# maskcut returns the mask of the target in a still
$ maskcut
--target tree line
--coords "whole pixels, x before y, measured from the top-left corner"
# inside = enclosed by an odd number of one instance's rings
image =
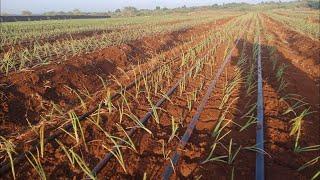
[[[120,16],[141,16],[155,14],[165,14],[175,12],[189,12],[193,10],[217,9],[227,9],[232,8],[240,10],[249,10],[253,8],[257,5],[254,5],[246,3],[226,3],[221,4],[215,4],[206,6],[192,7],[188,7],[184,5],[180,7],[169,9],[165,7],[156,6],[155,9],[138,9],[132,6],[128,6],[121,9],[117,9],[113,11],[101,12],[84,12],[78,9],[75,9],[71,11],[66,12],[62,11],[52,11],[46,12],[42,14],[35,14],[38,15],[49,16],[70,15],[74,16],[75,15],[98,16],[111,16],[115,17]],[[320,4],[319,0],[298,0],[298,2],[281,2],[281,0],[276,1],[260,2],[257,6],[261,5],[266,6],[272,8],[284,8],[288,6],[302,6],[306,7],[320,9]],[[27,10],[23,10],[20,15],[24,16],[28,16],[35,15],[31,11]],[[1,13],[2,16],[11,15],[6,13]]]

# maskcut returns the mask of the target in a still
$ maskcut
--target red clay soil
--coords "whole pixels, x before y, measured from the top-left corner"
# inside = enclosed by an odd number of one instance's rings
[[[311,23],[320,23],[320,21],[319,17],[316,17],[314,18],[310,16],[309,17],[303,18],[305,20],[310,22]],[[276,14],[278,14],[282,16],[293,17],[289,14],[280,12],[276,12]]]
[[[60,176],[69,177],[76,176],[80,179],[82,175],[81,172],[76,170],[69,165],[65,160],[65,156],[61,152],[57,152],[57,143],[47,145],[48,153],[45,157],[50,157],[45,159],[43,163],[46,167],[46,171],[53,173],[48,173],[55,176]],[[106,152],[101,146],[97,146],[101,143],[100,142],[93,142],[88,144],[89,152],[93,152],[93,154],[88,153],[84,154],[86,161],[92,166],[98,162],[97,157],[102,156]],[[99,132],[99,130],[93,126],[92,126],[90,122],[85,122],[83,126],[86,132],[85,131],[87,142],[96,139],[105,139],[104,134]],[[140,107],[138,108],[133,108],[134,114],[141,115],[145,113],[145,109],[148,109],[148,102],[144,95],[140,95],[138,101],[139,105],[135,103],[136,101],[131,100],[128,102],[132,102],[132,107]],[[118,122],[119,118],[117,113],[114,113],[105,117],[108,119],[104,119],[103,127],[108,131],[114,130],[114,126],[115,122]],[[24,175],[31,176],[36,176],[35,172],[31,171],[20,171],[29,167],[28,163],[23,163],[19,169],[20,174],[22,178]],[[61,138],[65,144],[72,144],[73,140],[66,136]],[[178,74],[172,74],[175,80],[182,75],[185,71],[179,71]],[[113,170],[119,171],[118,177],[119,175],[120,177],[122,173],[117,163],[114,162],[113,165],[118,167]],[[173,84],[171,83],[169,84],[165,84],[165,89],[167,89]],[[152,127],[151,130],[156,133],[157,132],[154,128],[158,129],[160,127]],[[163,121],[168,125],[170,125],[170,119]],[[69,173],[64,170],[73,169]],[[53,165],[51,157],[54,158],[55,160]],[[175,111],[173,107],[172,112],[175,115]],[[139,149],[144,148],[144,146],[139,146]],[[133,126],[130,123],[126,126]],[[166,133],[162,134],[162,136],[166,136]],[[81,147],[80,151],[84,150]],[[158,142],[156,146],[159,146]],[[138,165],[139,163],[135,164]],[[174,80],[171,81],[174,82]]]
[[[277,92],[280,83],[276,80],[276,74],[272,69],[271,57],[269,53],[270,47],[262,37],[263,76],[265,117],[265,150],[269,155],[265,156],[265,161],[266,179],[310,179],[319,169],[320,162],[301,171],[296,170],[310,160],[319,156],[319,151],[297,153],[293,152],[295,137],[289,135],[291,129],[289,121],[296,117],[291,114],[285,115],[281,114],[288,109],[287,103],[294,105],[289,100],[285,103],[280,99],[291,93],[298,94],[306,98],[305,101],[311,105],[311,111],[316,111],[305,118],[302,127],[302,136],[299,142],[300,147],[305,147],[320,144],[320,135],[319,94],[320,90],[317,82],[310,78],[310,74],[306,75],[306,72],[297,68],[291,63],[293,59],[285,57],[278,46],[276,51],[273,56],[276,56],[281,64],[284,63],[288,66],[284,78],[289,84],[285,91]],[[185,156],[181,158],[181,164],[176,168],[177,172],[173,178],[192,178],[201,177],[204,179],[227,179],[231,178],[232,170],[235,166],[234,173],[236,179],[254,179],[255,171],[255,153],[241,150],[232,166],[221,163],[208,163],[200,166],[199,163],[206,158],[205,154],[211,150],[207,143],[203,150],[203,146],[208,139],[214,141],[209,131],[197,131],[193,134],[193,138],[186,149]],[[242,117],[250,108],[250,104],[255,103],[256,97],[255,93],[250,96],[245,95],[246,89],[242,84],[233,95],[230,101],[238,96],[239,98],[235,103],[233,109],[238,109],[228,117],[243,126],[247,119]],[[240,146],[244,147],[254,145],[256,131],[253,125],[243,132],[239,132],[239,127],[234,125],[230,127],[231,133],[223,140],[223,144],[228,145],[230,138],[233,138],[233,151]],[[238,50],[242,49],[241,44],[246,41],[245,55],[248,57],[248,67],[256,61],[251,58],[253,45],[251,40],[244,40],[239,45]],[[215,119],[216,121],[218,112],[212,113],[204,111],[200,121]],[[228,75],[232,77],[235,63],[227,69]],[[222,149],[218,148],[215,156],[225,155],[227,153]],[[302,41],[311,42],[304,46],[313,46],[314,42],[308,39]],[[304,52],[301,47],[300,57],[311,52]],[[315,77],[319,77],[319,70],[313,70]],[[207,105],[214,110],[217,105],[210,105],[213,100]],[[298,86],[306,87],[312,91],[302,90]],[[212,123],[205,126],[209,129],[216,124]],[[245,78],[249,69],[243,72],[242,77]],[[215,92],[220,98],[222,93]],[[311,51],[319,52],[319,48]],[[312,57],[316,57],[316,55],[308,54]],[[238,56],[233,59],[237,62]],[[299,109],[298,112],[302,112],[303,109]],[[219,98],[214,101],[220,102]],[[276,39],[278,42],[282,39]]]
[[[18,51],[19,50],[26,49],[24,48],[31,49],[35,44],[43,45],[47,43],[51,44],[57,42],[61,42],[69,40],[77,40],[89,37],[98,36],[102,34],[105,34],[117,31],[122,31],[125,29],[123,28],[121,29],[112,29],[96,30],[92,30],[67,34],[62,34],[46,38],[38,39],[37,41],[29,40],[25,40],[20,42],[16,44],[13,44],[3,45],[1,49],[0,50],[0,55],[5,52],[12,50]],[[177,20],[168,22],[160,23],[157,25],[175,24],[187,21],[190,21],[187,19],[185,20]],[[132,27],[128,26],[131,28],[135,28],[136,27]]]
[[[186,94],[182,99],[175,97],[179,100],[174,100],[174,105],[168,104],[163,107],[168,111],[161,116],[161,123],[160,128],[153,123],[147,126],[154,132],[160,132],[151,136],[146,133],[140,135],[138,134],[133,137],[138,139],[137,146],[139,147],[138,154],[131,155],[130,151],[126,151],[129,155],[125,157],[128,163],[129,173],[124,173],[119,166],[117,161],[113,160],[107,165],[99,177],[112,177],[112,179],[131,178],[140,179],[146,173],[147,177],[153,179],[159,179],[164,171],[164,165],[170,164],[168,160],[164,161],[160,141],[169,139],[167,135],[171,133],[170,120],[171,115],[178,119],[180,117],[183,123],[179,130],[179,137],[183,137],[182,136],[196,111],[196,109],[208,86],[208,84],[212,79],[208,69],[204,68],[202,73],[206,75],[203,79],[206,83],[196,102],[194,104],[191,111],[187,110]],[[233,78],[237,62],[239,59],[239,54],[242,49],[243,39],[239,44],[237,50],[233,53],[232,62],[226,69],[222,76],[219,79],[216,88],[201,115],[199,122],[196,127],[189,142],[183,152],[178,164],[175,168],[176,172],[171,179],[194,179],[198,178],[205,179],[227,179],[231,178],[232,165],[227,165],[223,163],[211,163],[199,164],[207,158],[215,138],[212,137],[211,133],[217,122],[217,120],[222,114],[218,107],[220,104],[226,79],[229,81]],[[249,179],[254,176],[255,154],[251,152],[241,152],[234,165],[237,179]],[[255,131],[254,126],[250,134],[231,134],[234,139],[234,143],[233,148],[243,145],[249,145],[251,146],[255,144]],[[231,109],[242,109],[248,103],[245,99],[242,93],[242,86],[238,88],[229,101],[230,104],[234,99],[235,102]],[[216,54],[216,62],[214,73],[221,66],[225,46],[220,46]],[[176,137],[173,142],[166,144],[166,153],[171,152],[169,158],[173,153],[176,149],[178,141]],[[197,87],[200,80],[195,79],[188,84],[187,92],[190,92]],[[241,115],[235,112],[228,114],[227,119],[237,119]],[[222,147],[217,147],[215,155],[225,155],[226,153]],[[226,129],[235,131],[240,129],[232,125]],[[227,140],[223,140],[223,144],[227,145],[231,136],[226,136]],[[241,99],[235,99],[240,95]],[[148,168],[144,167],[148,163]],[[242,113],[246,112],[244,108]]]
[[[304,53],[303,57],[307,60],[302,60],[301,63],[305,63],[310,61],[314,63],[314,65],[318,65],[320,62],[319,56],[320,57],[319,53],[317,53],[317,49],[319,49],[320,45],[319,40],[315,40],[299,32],[295,31],[291,28],[279,22],[264,14],[262,14],[262,17],[266,25],[267,29],[267,31],[273,35],[275,39],[277,39],[285,45],[291,49],[295,51],[294,55],[300,55]]]
[[[289,135],[291,127],[289,121],[295,117],[291,115],[281,115],[287,108],[287,104],[294,105],[290,100],[285,103],[279,99],[289,94],[296,94],[300,95],[302,99],[310,105],[311,109],[314,113],[306,117],[302,126],[302,137],[300,141],[300,146],[303,147],[320,144],[320,105],[320,97],[319,76],[320,78],[319,53],[320,47],[318,42],[291,30],[289,28],[279,24],[264,16],[264,22],[263,26],[267,33],[272,34],[275,38],[270,44],[265,40],[263,40],[262,53],[264,64],[264,74],[265,117],[266,127],[266,132],[265,137],[267,141],[266,146],[266,151],[273,157],[265,162],[267,163],[266,170],[269,178],[272,179],[292,178],[297,179],[309,179],[318,171],[319,163],[312,167],[298,173],[296,170],[305,163],[318,156],[320,153],[316,151],[298,154],[293,152],[294,142],[294,137]],[[288,84],[287,88],[282,92],[276,92],[279,88],[279,83],[276,78],[276,73],[272,66],[271,57],[278,59],[277,69],[282,63],[288,67],[285,70],[284,79]],[[277,47],[273,55],[269,54],[271,46]],[[299,109],[298,112],[302,112],[303,109]]]
[[[181,158],[179,166],[175,169],[179,172],[172,177],[179,178],[189,178],[198,177],[202,179],[228,179],[232,178],[232,169],[235,168],[235,178],[238,179],[242,177],[246,179],[251,179],[252,175],[252,168],[254,168],[254,162],[255,158],[254,153],[249,153],[242,151],[238,154],[235,161],[231,164],[213,161],[202,164],[199,164],[207,159],[211,150],[212,146],[216,139],[213,135],[213,131],[217,124],[218,120],[223,114],[224,110],[230,105],[229,113],[226,114],[226,119],[230,119],[239,124],[242,123],[240,118],[241,114],[246,112],[245,106],[246,106],[248,98],[244,97],[243,85],[238,84],[224,107],[221,110],[219,107],[222,101],[224,94],[225,86],[235,77],[235,73],[242,49],[244,40],[240,40],[236,50],[233,54],[230,64],[227,66],[219,80],[215,89],[204,110],[201,115],[200,119],[192,136],[189,143],[186,147],[185,152]],[[232,148],[236,149],[240,146],[254,145],[254,138],[245,132],[237,133],[240,129],[231,122],[220,135],[220,137],[231,129],[231,133],[227,135],[220,141],[224,146],[228,146],[231,138],[233,141]],[[218,144],[211,158],[226,155],[227,153],[220,143]]]
[[[140,130],[134,135],[133,139],[137,147],[138,153],[134,153],[130,150],[124,150],[124,154],[129,154],[125,156],[125,161],[131,163],[126,163],[127,165],[128,175],[123,171],[117,162],[113,159],[104,170],[101,174],[101,178],[105,175],[112,179],[121,178],[136,178],[142,177],[145,170],[150,178],[151,175],[158,177],[161,169],[165,163],[161,151],[161,145],[159,140],[167,140],[170,132],[171,115],[178,119],[181,117],[181,121],[183,126],[179,132],[179,136],[181,136],[198,104],[194,104],[192,111],[187,110],[185,96],[190,94],[186,93],[198,87],[202,79],[206,83],[203,89],[207,88],[209,77],[202,76],[198,76],[195,78],[190,78],[186,91],[179,97],[179,93],[175,93],[172,98],[173,104],[167,103],[163,108],[169,111],[165,113],[159,113],[161,122],[158,126],[154,121],[147,126],[154,134],[151,136],[144,131]],[[43,163],[46,172],[48,172],[49,178],[58,177],[66,177],[70,178],[75,176],[78,178],[82,178],[82,173],[74,168],[72,168],[61,151],[57,151],[59,146],[55,143],[52,143],[47,145],[46,157],[42,163]],[[89,163],[90,167],[93,167],[106,152],[106,150],[101,147],[101,142],[108,142],[104,134],[89,122],[87,120],[83,125],[83,129],[85,129],[86,139],[88,143],[88,149],[90,153],[80,153],[84,156],[84,160]],[[133,109],[133,113],[140,117],[145,114],[149,107],[149,105],[145,95],[140,95],[138,100],[129,99],[130,105]],[[108,132],[118,131],[114,125],[120,120],[117,112],[102,117],[101,124]],[[30,169],[30,165],[27,163],[23,163],[18,169],[19,176],[37,177],[36,173],[33,171],[24,171],[24,169]],[[164,89],[168,89],[187,71],[183,70],[173,74],[174,80],[173,78],[170,83],[164,83]],[[219,65],[223,56],[225,46],[223,46],[218,48],[218,52],[213,56],[217,61],[217,65]],[[75,142],[69,136],[63,136],[59,139],[66,145],[70,146]],[[179,139],[174,139],[167,148],[170,149],[174,149]],[[205,52],[198,55],[197,57],[202,57],[209,50],[213,47],[208,47]],[[132,122],[127,122],[128,118],[124,124],[127,127],[133,126]],[[209,66],[205,66],[205,70],[203,74],[210,72]],[[76,148],[81,152],[84,151],[83,147]],[[202,91],[199,95],[199,99],[203,96],[204,92]],[[148,164],[150,168],[146,169],[144,164]],[[101,139],[103,141],[94,141],[97,139]],[[217,44],[211,43],[215,46]],[[188,175],[188,170],[186,172]]]
[[[274,55],[279,58],[279,62],[288,64],[288,68],[284,77],[286,81],[290,84],[283,92],[277,92],[279,85],[276,79],[271,63],[271,58],[269,54],[269,47],[263,39],[262,41],[263,73],[264,81],[265,119],[265,138],[266,142],[265,149],[270,156],[266,155],[266,179],[310,179],[318,170],[319,163],[302,171],[298,172],[297,169],[305,163],[319,155],[318,151],[300,153],[298,154],[293,152],[294,142],[295,137],[289,136],[290,130],[290,120],[294,118],[292,115],[281,115],[288,107],[279,99],[289,93],[295,93],[304,97],[306,94],[298,89],[299,83],[291,80],[296,78],[297,69],[292,65],[290,65],[290,59],[284,58],[281,52],[277,50]],[[219,80],[216,92],[209,102],[206,109],[203,113],[201,119],[176,168],[176,174],[171,178],[176,179],[200,178],[207,179],[227,179],[231,178],[232,167],[235,167],[235,178],[240,179],[254,179],[255,165],[255,153],[248,151],[240,151],[233,165],[227,165],[223,163],[207,163],[203,165],[198,163],[202,161],[207,157],[211,145],[214,140],[211,135],[211,132],[219,115],[217,108],[221,99],[222,92],[225,76]],[[142,178],[145,172],[149,178],[159,178],[164,171],[163,166],[157,164],[163,164],[161,148],[156,144],[157,140],[166,140],[168,134],[170,134],[170,116],[161,116],[166,120],[167,126],[162,134],[151,136],[145,133],[141,136],[137,135],[134,137],[139,139],[139,153],[135,155],[130,155],[126,160],[130,163],[128,173],[123,172],[117,161],[113,160],[105,169],[99,177],[128,178]],[[320,144],[319,131],[319,109],[317,105],[320,102],[318,98],[316,104],[312,102],[307,101],[317,112],[304,119],[302,134],[299,144],[303,147]],[[227,117],[236,121],[243,126],[247,119],[241,118],[250,107],[250,102],[254,104],[256,95],[255,93],[248,97],[244,94],[245,87],[241,85],[233,95],[230,102],[239,96],[239,100],[234,104],[234,109],[242,110]],[[255,126],[252,126],[243,132],[238,132],[240,128],[235,125],[228,128],[232,130],[230,136],[223,140],[223,144],[228,145],[230,138],[233,138],[233,148],[251,146],[255,144]],[[251,58],[253,45],[251,41],[242,40],[246,42],[245,54],[249,57],[248,64],[256,63],[255,60]],[[227,68],[228,75],[228,79],[232,78],[236,62]],[[193,115],[198,104],[196,103],[193,109],[184,121],[189,122]],[[223,148],[217,148],[216,156],[227,154]],[[175,150],[170,143],[166,148],[167,152]],[[159,128],[151,125],[150,129],[159,133]],[[176,109],[171,107],[165,106],[171,115],[171,109]],[[179,134],[180,138],[186,127],[184,126]],[[233,61],[237,62],[239,55],[235,55]],[[241,77],[246,77],[248,71],[244,71]],[[303,76],[304,72],[299,71],[299,77]],[[308,85],[314,89],[315,83]],[[238,50],[243,49],[240,44]],[[178,116],[182,112],[175,112]],[[186,102],[185,105],[179,105],[186,108]],[[145,164],[148,164],[148,168],[145,168]]]
[[[320,46],[320,41],[315,41],[307,37],[289,29],[289,28],[282,25],[273,21],[269,17],[264,16],[265,27],[267,32],[275,37],[272,45],[276,47],[279,53],[280,51],[282,56],[284,60],[283,63],[294,69],[291,72],[293,80],[291,85],[298,89],[299,94],[306,98],[308,102],[318,108],[320,107],[319,99],[320,97],[319,93],[320,77],[320,56],[319,52]]]
[[[68,34],[63,34],[47,38],[43,38],[36,41],[30,40],[26,40],[22,41],[17,44],[13,44],[3,45],[1,49],[0,50],[0,54],[4,52],[8,52],[10,50],[14,50],[16,51],[21,50],[26,48],[30,49],[36,44],[42,45],[47,43],[52,44],[52,43],[60,41],[60,42],[72,39],[75,40],[82,39],[86,37],[97,36],[102,34],[109,33],[115,31],[120,31],[120,29],[114,29],[110,30],[106,29],[107,30],[95,30],[80,32]]]
[[[125,44],[117,46],[113,46],[88,54],[79,55],[71,58],[66,61],[34,68],[27,71],[14,72],[5,77],[0,77],[0,90],[4,93],[0,106],[1,129],[0,135],[8,135],[12,133],[12,137],[23,128],[28,128],[26,118],[33,124],[39,123],[40,115],[50,110],[51,102],[60,105],[65,111],[79,104],[79,100],[76,94],[71,92],[66,86],[70,87],[78,92],[85,89],[92,94],[98,91],[103,87],[99,76],[105,79],[111,74],[117,76],[121,74],[117,69],[120,68],[126,71],[139,62],[148,63],[148,60],[158,54],[164,53],[165,57],[175,57],[177,51],[183,43],[189,41],[191,36],[200,37],[213,28],[221,26],[228,22],[233,18],[219,20],[215,23],[211,23],[201,26],[170,33],[155,37],[147,37]]]
[[[213,130],[217,123],[218,118],[222,115],[222,111],[218,108],[221,102],[224,87],[226,83],[226,79],[229,81],[234,78],[236,68],[241,68],[242,70],[240,76],[245,81],[247,76],[248,76],[251,65],[255,62],[252,56],[252,32],[249,32],[249,39],[241,39],[237,47],[237,51],[234,55],[229,66],[225,69],[225,75],[220,80],[217,87],[217,91],[214,92],[212,101],[210,98],[206,110],[202,113],[199,126],[206,125],[202,127],[207,127],[207,131],[196,131],[193,138],[192,146],[187,149],[190,151],[195,147],[205,148],[199,159],[193,163],[198,163],[206,159],[211,149],[211,146],[216,139],[212,135]],[[220,162],[209,162],[194,168],[193,172],[186,178],[199,177],[203,179],[232,179],[232,171],[234,167],[234,179],[254,179],[255,171],[255,153],[250,151],[240,150],[239,154],[236,156],[235,160],[232,164],[228,164]],[[256,101],[256,93],[247,94],[248,89],[244,83],[240,83],[235,88],[235,89],[227,103],[231,107],[229,113],[227,113],[226,119],[229,119],[242,126],[248,121],[248,118],[243,116],[248,113],[252,106]],[[230,134],[226,135],[220,142],[226,146],[229,145],[231,138],[233,143],[232,146],[233,152],[240,147],[246,147],[255,145],[255,135],[256,131],[254,125],[250,126],[245,130],[240,132],[240,127],[231,123],[226,128],[220,136],[221,136],[231,130]],[[226,150],[218,144],[213,157],[221,156],[227,154]],[[240,53],[243,53],[243,57],[246,57],[246,61],[243,66],[239,66]],[[182,164],[186,164],[190,161],[186,157]],[[253,29],[251,25],[248,29]]]
[[[210,69],[206,65],[201,73],[202,75],[189,79],[185,92],[180,95],[178,91],[171,97],[172,103],[167,103],[162,107],[167,111],[160,113],[160,125],[157,125],[153,120],[146,126],[153,132],[152,136],[142,131],[135,134],[133,138],[138,148],[138,153],[133,153],[128,150],[123,153],[128,155],[125,157],[127,164],[128,173],[127,174],[119,167],[118,162],[112,159],[102,171],[99,177],[111,177],[112,179],[135,178],[142,178],[145,172],[149,179],[159,179],[164,171],[164,167],[168,163],[163,156],[161,142],[164,141],[165,145],[165,153],[169,153],[170,158],[179,143],[179,138],[175,138],[167,144],[171,131],[171,121],[172,115],[177,122],[181,122],[178,132],[178,137],[182,136],[192,118],[201,99],[203,97],[211,79],[221,64],[224,51],[226,47],[225,45],[218,45],[218,49],[214,56],[215,62],[213,74],[210,73]],[[173,177],[186,178],[196,177],[194,170],[199,168],[199,162],[203,157],[207,151],[204,147],[211,143],[206,138],[208,134],[208,130],[212,124],[213,119],[207,119],[198,125],[194,135],[195,139],[191,139],[184,155],[181,159],[181,163],[176,168],[178,173]],[[197,101],[193,103],[191,111],[188,109],[186,97],[190,97],[190,93],[201,86],[200,85],[202,81],[204,84],[202,91],[198,94]],[[211,99],[216,99],[222,95],[218,93]],[[203,113],[218,116],[217,110],[213,113]],[[224,176],[224,173],[219,173],[219,171],[214,171],[220,176]],[[221,77],[221,82],[223,82],[223,77]],[[222,89],[220,85],[217,89]],[[148,163],[148,168],[144,167]],[[103,157],[102,153],[99,157]],[[200,142],[202,145],[198,146]]]
[[[265,156],[266,179],[310,179],[318,169],[319,163],[298,173],[297,169],[306,162],[319,155],[319,152],[310,152],[298,154],[293,152],[294,142],[294,136],[289,136],[290,128],[290,120],[294,118],[292,114],[285,115],[281,114],[286,110],[288,104],[292,105],[290,100],[284,102],[280,99],[290,93],[301,95],[310,106],[312,111],[317,111],[305,119],[302,128],[302,135],[299,143],[303,147],[320,144],[319,85],[319,70],[316,69],[319,64],[319,56],[313,53],[319,52],[320,48],[315,42],[300,34],[263,16],[264,20],[263,29],[274,36],[274,41],[267,42],[265,34],[261,35],[261,46],[262,50],[265,122],[265,150],[270,156]],[[2,107],[9,107],[5,113],[6,119],[12,121],[7,131],[12,132],[13,125],[19,122],[25,127],[25,123],[19,118],[28,112],[32,112],[38,117],[43,109],[33,110],[40,106],[36,104],[16,117],[16,111],[12,111],[12,117],[8,116],[11,102],[13,108],[25,108],[32,99],[31,94],[38,94],[40,99],[51,100],[67,109],[78,105],[77,97],[63,88],[64,83],[75,89],[83,89],[82,84],[92,93],[98,91],[102,86],[96,74],[106,78],[108,74],[115,74],[116,68],[120,67],[128,72],[128,66],[137,64],[137,58],[145,62],[154,54],[165,51],[168,57],[176,55],[175,49],[193,34],[199,37],[215,25],[207,25],[180,32],[175,32],[154,38],[149,37],[120,46],[107,48],[102,51],[73,58],[61,64],[57,64],[36,68],[28,72],[13,73],[10,77],[1,79],[0,83],[13,83],[11,91],[5,91],[7,96],[11,94]],[[213,43],[196,56],[201,58],[214,46],[218,47],[212,58],[216,59],[212,75],[209,66],[205,65],[201,75],[188,79],[186,90],[180,95],[178,91],[171,97],[172,103],[166,102],[163,107],[166,111],[159,110],[160,124],[155,123],[153,117],[147,125],[152,135],[141,129],[136,132],[132,138],[137,149],[137,153],[127,148],[122,150],[127,171],[125,172],[114,157],[97,177],[102,179],[106,177],[110,179],[142,179],[145,173],[148,179],[159,179],[164,171],[164,167],[170,162],[163,157],[161,142],[168,141],[171,130],[171,120],[172,116],[179,122],[178,137],[182,136],[193,116],[212,78],[222,62],[226,46],[226,41],[221,44]],[[254,28],[250,28],[256,23],[252,23],[248,27],[248,37],[241,39],[232,57],[231,63],[227,66],[202,114],[189,142],[184,150],[172,179],[230,179],[234,167],[234,179],[254,179],[255,171],[255,152],[241,150],[233,163],[211,162],[201,164],[207,157],[215,139],[212,135],[212,131],[223,112],[218,108],[222,100],[225,84],[235,76],[235,71],[239,66],[240,54],[243,53],[247,60],[240,75],[244,80],[248,77],[250,67],[257,62],[252,55]],[[88,164],[90,168],[97,164],[107,151],[101,144],[113,145],[102,132],[88,120],[82,123],[87,144],[87,149],[82,145],[75,145],[74,139],[67,135],[60,136],[59,140],[68,147],[72,147]],[[58,177],[83,179],[83,172],[71,166],[66,156],[57,143],[53,142],[46,145],[45,159],[40,160],[50,180]],[[227,104],[231,104],[230,112],[225,117],[241,125],[245,124],[248,119],[243,117],[255,103],[257,95],[255,91],[248,95],[245,83],[241,83],[236,86]],[[233,141],[232,147],[233,152],[239,147],[255,146],[256,126],[252,125],[245,131],[239,132],[239,127],[235,124],[230,124],[223,133],[232,130],[221,142],[228,147],[231,137]],[[118,112],[107,113],[105,108],[101,112],[100,126],[113,135],[125,136],[115,124],[120,121]],[[150,106],[144,92],[136,99],[128,96],[129,105],[134,113],[140,118],[148,111]],[[283,78],[289,85],[283,90],[278,92],[279,86],[271,59],[278,58],[277,69],[282,63],[287,65]],[[23,162],[15,169],[19,179],[24,177],[37,178],[37,174],[28,162]],[[161,83],[167,91],[188,69],[174,72],[170,81],[165,80]],[[192,91],[199,87],[202,81],[204,85],[190,111],[186,100]],[[176,149],[179,139],[175,137],[171,142],[165,145],[165,151],[171,156]],[[214,155],[219,156],[228,154],[222,145],[218,145]],[[126,117],[122,124],[125,128],[136,125]],[[18,106],[14,106],[19,98],[25,100]],[[274,53],[270,54],[271,45],[276,48]],[[300,41],[304,42],[303,47],[296,45]],[[49,84],[47,88],[40,88],[46,84],[47,79]],[[48,96],[45,91],[54,88]],[[228,20],[222,20],[219,25],[225,24]],[[160,96],[153,96],[154,103]],[[119,107],[119,100],[113,103]],[[132,89],[128,91],[133,94],[136,90]],[[92,116],[91,120],[96,120],[97,116]],[[317,50],[309,50],[310,46]],[[12,176],[8,173],[7,177]]]

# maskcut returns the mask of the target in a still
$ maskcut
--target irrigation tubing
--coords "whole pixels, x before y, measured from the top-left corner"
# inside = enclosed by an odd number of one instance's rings
[[[162,104],[168,100],[168,96],[169,98],[175,91],[181,82],[196,68],[196,65],[193,66],[193,67],[189,69],[187,73],[183,74],[185,75],[179,79],[174,86],[169,89],[164,97],[163,97],[156,103],[155,107],[157,108],[161,107]],[[112,154],[118,149],[115,147],[113,147],[112,151],[106,154],[105,155],[103,159],[99,161],[99,163],[93,168],[92,173],[95,175],[97,175],[109,161],[114,155]],[[139,121],[143,124],[145,125],[152,116],[153,114],[151,107],[150,110],[146,113],[144,117],[142,117]],[[127,133],[129,137],[133,135],[133,134],[138,128],[139,127],[134,127]],[[124,141],[120,141],[119,144],[120,146],[124,144]]]
[[[262,82],[263,84],[262,74],[261,55],[261,51],[260,36],[259,39],[258,49],[257,60],[257,64],[258,70],[257,68],[258,74],[257,73],[258,82],[258,86],[257,84],[258,89],[257,98],[257,116],[256,137],[256,147],[262,151],[257,152],[256,155],[256,171],[255,169],[256,176],[256,180],[264,180],[264,130],[264,119],[263,98],[263,87]]]
[[[232,53],[236,47],[239,42],[240,38],[238,38],[234,46],[227,57],[225,58],[223,63],[216,74],[214,78],[211,82],[207,90],[205,95],[202,99],[199,106],[198,107],[196,112],[188,126],[187,129],[182,137],[178,146],[178,149],[183,149],[187,143],[190,138],[195,127],[205,106],[211,95],[219,78],[228,62],[231,60]],[[171,157],[172,163],[168,164],[165,168],[165,170],[162,176],[163,179],[168,180],[172,174],[173,172],[173,168],[178,162],[181,155],[181,152],[180,152],[176,150],[173,156]]]
[[[140,77],[132,82],[124,88],[119,91],[111,96],[111,100],[115,100],[120,97],[122,93],[130,89],[136,85],[136,83],[137,83],[143,79],[143,75],[140,75]],[[78,117],[79,121],[83,121],[97,110],[99,109],[99,105],[96,105],[95,107]],[[152,74],[158,70],[163,66],[170,63],[174,62],[179,59],[179,56],[155,68],[151,71],[145,74],[145,76],[148,76]],[[63,133],[63,131],[59,131],[48,137],[44,140],[44,144],[46,144],[51,141],[54,140]],[[0,172],[0,176],[4,174],[9,170],[10,170],[11,166],[10,162],[5,163],[7,164],[1,165]],[[17,156],[13,161],[13,165],[15,165],[25,159],[25,153],[27,152],[23,152]],[[72,128],[72,124],[68,124],[62,129],[65,129],[67,131],[68,131]],[[36,145],[33,145],[33,148],[29,151],[33,152],[37,149],[35,148],[39,145],[39,141]],[[105,103],[102,103],[100,108],[103,107],[107,106],[106,105]]]

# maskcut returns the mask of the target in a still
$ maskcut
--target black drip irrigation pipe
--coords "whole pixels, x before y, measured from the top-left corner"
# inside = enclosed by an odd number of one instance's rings
[[[122,89],[116,93],[111,96],[111,100],[115,100],[121,96],[121,93],[126,91],[130,89],[136,85],[136,83],[137,83],[143,79],[143,77],[141,74],[140,77],[137,79],[133,81],[123,89]],[[99,105],[95,106],[94,108],[90,110],[78,117],[79,121],[83,121],[97,110],[102,107],[104,107],[107,105],[104,103],[103,102],[99,108]],[[180,58],[178,57],[168,61],[161,65],[155,68],[151,71],[145,74],[145,76],[148,76],[152,74],[158,70],[163,66],[168,64],[174,62]],[[2,163],[5,165],[1,165],[0,172],[0,176],[4,175],[9,169],[10,171],[11,166],[10,162],[6,162],[8,163]],[[46,144],[54,140],[64,132],[62,131],[58,131],[60,132],[55,133],[44,140],[44,144]],[[25,153],[27,152],[23,152],[17,156],[13,161],[13,165],[15,165],[25,159]],[[67,131],[68,131],[72,128],[72,124],[68,124],[62,129],[65,129]],[[29,151],[34,152],[36,151],[36,147],[39,145],[39,141],[35,146],[34,144],[31,150]]]
[[[174,86],[169,89],[166,94],[167,95],[163,97],[156,103],[155,107],[157,108],[161,107],[162,104],[168,100],[167,97],[170,97],[175,91],[184,78],[186,77],[195,69],[196,65],[194,65],[188,72],[184,74],[184,76],[179,79]],[[92,173],[95,175],[97,175],[106,165],[109,161],[114,155],[113,154],[116,150],[118,148],[114,147],[113,147],[112,151],[106,154],[105,155],[103,159],[99,161],[99,163],[93,168]],[[145,115],[145,116],[140,119],[139,121],[143,124],[145,125],[152,116],[153,112],[151,108]],[[133,134],[138,128],[139,127],[134,127],[127,133],[129,137],[133,135]],[[120,141],[118,145],[120,145],[120,146],[124,144],[124,141]]]
[[[207,90],[205,95],[202,99],[199,106],[198,107],[196,112],[188,126],[187,129],[182,137],[178,146],[179,148],[177,149],[183,149],[187,143],[190,138],[195,127],[205,106],[211,95],[219,78],[228,62],[231,60],[232,53],[236,47],[239,42],[240,38],[239,37],[236,41],[235,45],[232,49],[227,57],[225,58],[223,63],[216,74],[214,79],[211,82]],[[178,162],[181,155],[181,153],[180,152],[176,150],[173,156],[171,157],[172,163],[168,164],[165,168],[165,170],[162,176],[163,179],[168,180],[172,174],[173,172],[173,168]]]
[[[262,82],[263,84],[262,74],[261,55],[261,51],[260,36],[259,39],[258,50],[257,61],[258,81],[257,88],[258,86],[257,93],[257,116],[256,137],[256,147],[262,151],[257,152],[256,155],[256,171],[255,169],[256,176],[256,180],[264,180],[264,129],[264,121],[263,92],[263,87]]]

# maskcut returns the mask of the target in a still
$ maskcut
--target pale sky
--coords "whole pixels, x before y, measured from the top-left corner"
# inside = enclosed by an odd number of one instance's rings
[[[70,11],[77,8],[82,11],[91,12],[104,12],[110,10],[114,10],[118,8],[122,8],[126,6],[133,6],[139,9],[145,8],[146,9],[153,9],[157,6],[170,8],[179,7],[185,5],[188,7],[192,6],[211,5],[216,3],[220,4],[224,3],[237,2],[258,3],[264,0],[1,0],[1,12],[20,14],[24,10],[29,10],[36,14],[45,12],[50,11]],[[284,1],[290,1],[288,0],[281,0]]]

